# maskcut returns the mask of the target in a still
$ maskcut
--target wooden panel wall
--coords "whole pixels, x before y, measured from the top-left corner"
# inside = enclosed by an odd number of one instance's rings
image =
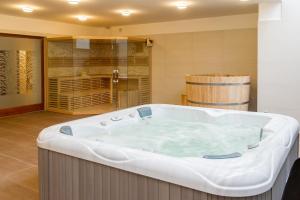
[[[39,149],[39,166],[40,188],[40,200],[272,200],[272,192],[271,190],[258,196],[237,198],[218,196],[198,191],[177,185],[140,175],[110,167],[77,158],[54,152],[42,149]]]

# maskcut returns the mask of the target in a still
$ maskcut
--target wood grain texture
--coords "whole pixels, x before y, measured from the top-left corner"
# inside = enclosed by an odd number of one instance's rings
[[[96,200],[279,200],[281,196],[284,185],[292,164],[298,156],[298,148],[299,144],[297,139],[284,165],[281,170],[279,175],[272,189],[262,194],[249,197],[228,197],[215,195],[206,193],[163,181],[140,175],[81,159],[50,151],[43,149],[39,149],[39,162],[40,184],[40,200],[63,200],[67,199],[78,200],[87,200],[91,199]]]
[[[77,119],[85,116],[74,116],[55,113],[45,112],[35,112],[12,116],[4,117],[0,118],[0,175],[0,200],[36,200],[40,199],[39,195],[38,159],[37,152],[36,139],[43,128],[59,123],[65,122],[65,121]],[[46,190],[49,186],[44,186],[39,190],[44,190],[44,192],[39,194],[47,194]],[[47,170],[47,161],[44,161]],[[41,177],[42,178],[47,178],[47,176]],[[38,158],[44,158],[42,156]]]
[[[48,101],[47,110],[54,110],[60,112],[68,112],[71,114],[77,110],[81,108],[89,107],[106,104],[111,104],[113,99],[112,94],[112,76],[84,76],[82,77],[52,77],[48,79],[48,94],[47,103]]]
[[[48,51],[45,60],[47,64],[46,72],[47,76],[46,84],[47,98],[46,110],[50,111],[76,115],[79,114],[96,114],[114,111],[118,105],[120,109],[138,105],[147,104],[151,103],[151,48],[147,48],[143,40],[138,41],[130,39],[118,44],[115,39],[96,39],[90,40],[90,48],[83,51],[76,47],[74,38],[62,38],[60,39],[48,39],[46,46]],[[112,84],[113,70],[118,69],[120,73],[117,84]]]
[[[244,76],[222,75],[186,75],[186,82],[187,104],[193,106],[197,106],[215,108],[229,109],[242,110],[248,110],[248,107],[250,95],[250,76]]]
[[[188,33],[166,34],[160,34],[151,36],[155,43],[152,49],[152,59],[153,65],[152,69],[153,77],[153,103],[180,104],[180,94],[185,92],[185,83],[184,78],[186,74],[199,74],[226,73],[238,75],[241,74],[246,74],[251,76],[251,100],[249,109],[256,112],[257,76],[257,29],[249,29],[230,30],[212,31],[207,31]]]
[[[0,117],[4,117],[5,116],[21,114],[29,112],[38,111],[40,111],[44,109],[44,104],[43,103],[39,104],[29,105],[17,107],[12,108],[0,109]]]

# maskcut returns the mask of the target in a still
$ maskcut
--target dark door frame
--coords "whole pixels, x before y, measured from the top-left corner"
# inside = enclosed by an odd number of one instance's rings
[[[31,112],[35,111],[44,110],[44,100],[45,102],[44,93],[45,93],[44,88],[44,52],[45,38],[41,36],[22,35],[18,34],[0,33],[0,37],[6,37],[23,38],[36,39],[40,39],[41,41],[41,103],[39,104],[28,105],[16,107],[1,109],[0,110],[0,117],[25,113],[27,112]]]

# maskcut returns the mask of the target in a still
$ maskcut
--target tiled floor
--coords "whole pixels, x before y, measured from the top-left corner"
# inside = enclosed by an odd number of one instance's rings
[[[48,112],[35,112],[26,114],[3,118],[0,118],[0,200],[34,200],[38,199],[38,187],[37,164],[37,154],[36,139],[40,131],[44,128],[50,125],[79,118],[85,116],[74,116]]]

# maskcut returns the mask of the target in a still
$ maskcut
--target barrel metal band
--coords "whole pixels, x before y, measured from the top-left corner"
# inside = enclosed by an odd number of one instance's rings
[[[250,82],[242,83],[202,83],[190,82],[186,82],[186,84],[193,85],[207,85],[212,86],[210,85],[215,86],[237,86],[246,85],[250,85]]]
[[[220,106],[231,106],[244,105],[249,103],[249,101],[245,102],[237,103],[212,103],[204,102],[200,102],[188,100],[186,100],[190,103],[204,105]]]

